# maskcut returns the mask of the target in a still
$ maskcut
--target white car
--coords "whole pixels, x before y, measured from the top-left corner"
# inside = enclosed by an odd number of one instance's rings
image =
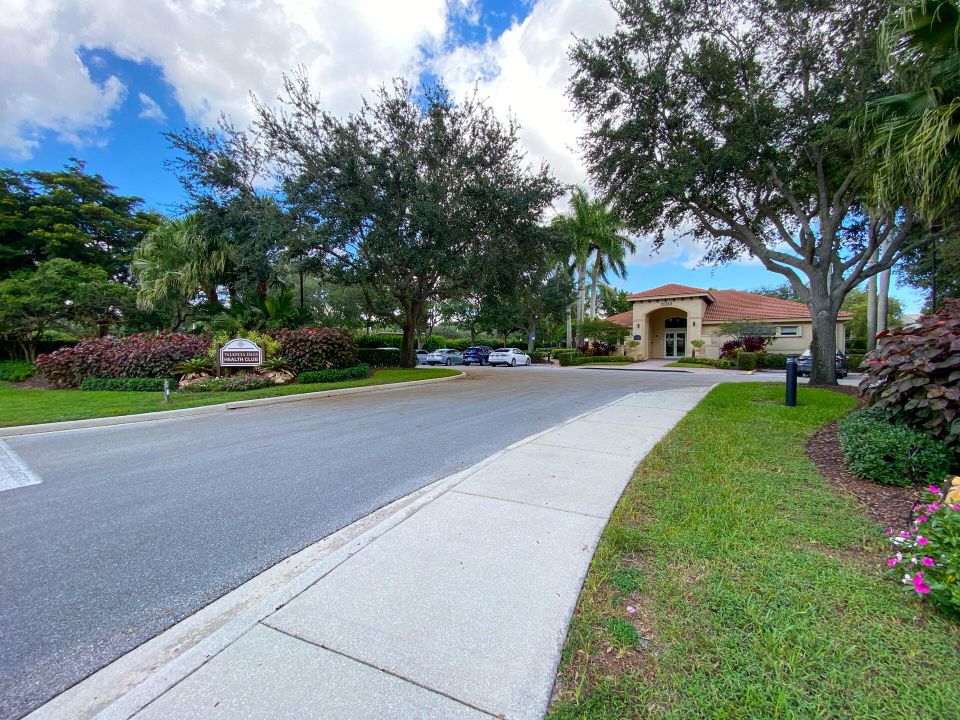
[[[458,351],[453,349],[441,348],[427,354],[425,360],[426,364],[431,365],[446,365],[463,364],[463,355]]]
[[[522,351],[515,348],[500,348],[491,353],[486,360],[491,366],[504,365],[516,366],[519,365],[531,365],[531,358]]]

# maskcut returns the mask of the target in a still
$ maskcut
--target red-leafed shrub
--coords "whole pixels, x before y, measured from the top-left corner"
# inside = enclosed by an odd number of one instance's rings
[[[861,394],[874,406],[882,409],[888,420],[909,425],[942,441],[955,453],[960,455],[960,300],[947,300],[936,314],[925,318],[916,326],[905,329],[898,328],[889,332],[879,348],[866,356],[864,363],[866,372],[859,386]]]
[[[720,358],[727,359],[735,357],[738,351],[743,349],[744,345],[742,340],[734,339],[735,340],[730,340],[723,343],[720,350]]]
[[[762,352],[771,338],[759,336],[744,336],[742,339],[742,346],[744,351],[758,353]]]
[[[160,334],[140,333],[124,338],[107,337],[85,340],[72,347],[64,348],[36,358],[37,371],[54,385],[65,388],[78,387],[85,378],[121,378],[170,377],[175,374],[174,368],[181,363],[206,352],[211,341],[203,336],[180,333],[164,333]]]
[[[340,369],[354,366],[358,364],[357,342],[351,332],[337,328],[321,327],[304,327],[294,330],[284,329],[276,331],[273,336],[282,344],[280,354],[297,374],[308,371],[330,369]]]

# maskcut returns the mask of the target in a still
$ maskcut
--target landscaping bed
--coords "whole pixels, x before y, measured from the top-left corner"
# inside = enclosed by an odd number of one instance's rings
[[[883,527],[864,515],[857,486],[838,491],[843,475],[825,479],[806,453],[810,438],[853,408],[857,400],[842,393],[800,387],[798,408],[782,406],[782,384],[721,384],[647,456],[628,486],[601,539],[570,626],[550,714],[553,719],[834,717],[839,718],[943,718],[960,716],[960,627],[885,577]]]
[[[178,392],[171,393],[170,402],[164,404],[162,392],[78,390],[22,389],[0,382],[0,427],[114,416],[187,408],[235,401],[364,386],[431,379],[456,375],[459,371],[444,369],[388,369],[374,372],[371,377],[344,381],[281,385],[246,391],[213,391],[196,393]]]

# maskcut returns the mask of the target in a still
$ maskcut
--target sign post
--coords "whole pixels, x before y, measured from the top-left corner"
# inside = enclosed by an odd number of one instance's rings
[[[217,364],[218,376],[221,367],[254,367],[262,365],[264,360],[264,351],[255,342],[242,338],[236,338],[217,348]]]

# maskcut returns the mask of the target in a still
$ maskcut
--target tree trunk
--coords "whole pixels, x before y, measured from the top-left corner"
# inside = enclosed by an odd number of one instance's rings
[[[876,348],[877,320],[877,278],[874,274],[868,281],[867,304],[867,313],[866,348],[869,353]]]
[[[528,322],[527,335],[527,353],[531,355],[534,351],[535,342],[534,335],[536,328],[536,317],[531,317]]]
[[[586,260],[583,260],[578,267],[578,272],[579,282],[577,304],[577,323],[576,336],[577,346],[582,340],[582,325],[584,318],[586,295]]]
[[[416,357],[416,340],[418,327],[420,324],[422,308],[422,304],[414,303],[406,308],[406,315],[404,319],[403,332],[403,337],[401,347],[400,368],[413,368],[417,366]]]
[[[837,348],[836,337],[837,310],[828,305],[822,307],[811,304],[810,309],[812,321],[813,336],[811,345],[812,359],[810,385],[837,385],[836,370],[836,352]]]
[[[476,330],[474,326],[470,326],[470,341],[472,347],[476,344]]]
[[[573,343],[572,322],[572,308],[568,306],[566,316],[566,340],[565,345],[567,349],[571,348]]]
[[[891,271],[888,269],[883,271],[879,274],[878,287],[877,309],[876,313],[877,333],[885,331],[888,327],[889,297],[890,279]],[[882,247],[881,252],[885,254],[887,250],[887,243],[885,242]]]
[[[592,284],[590,306],[590,320],[596,320],[598,288],[598,260],[595,258],[592,270]]]

